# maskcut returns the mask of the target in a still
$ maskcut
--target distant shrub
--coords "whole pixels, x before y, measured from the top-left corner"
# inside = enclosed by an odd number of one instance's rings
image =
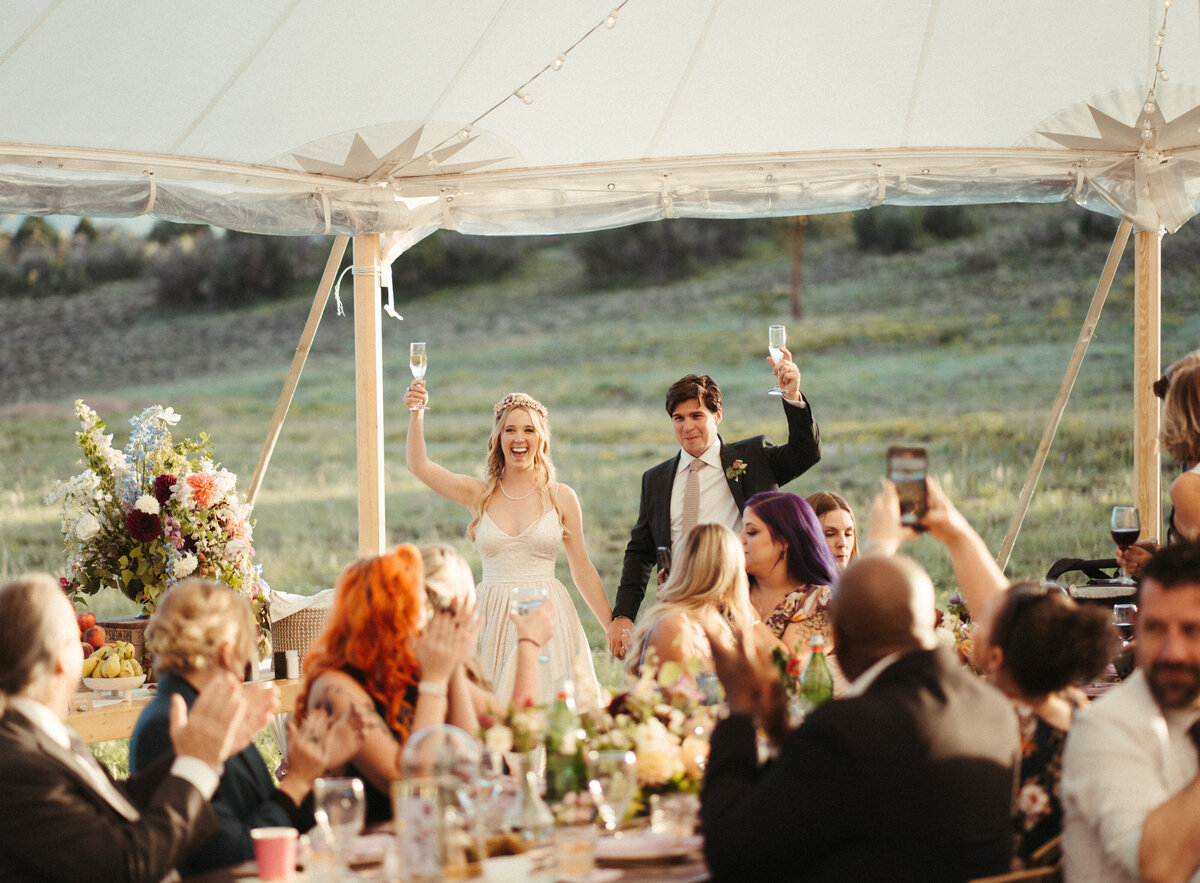
[[[852,226],[856,244],[860,251],[876,251],[889,254],[914,250],[916,242],[916,234],[920,221],[916,210],[907,207],[882,206],[869,210],[857,212],[853,217]]]
[[[965,206],[957,205],[924,207],[922,218],[922,228],[937,238],[943,240],[950,240],[967,236],[975,232],[975,225]]]
[[[574,238],[573,247],[584,265],[586,285],[601,288],[633,283],[658,284],[687,277],[703,264],[743,257],[750,239],[774,235],[769,224],[730,220],[679,219],[616,228]]]
[[[90,242],[94,242],[99,238],[99,234],[94,225],[88,217],[82,217],[77,224],[71,238],[76,238],[81,237]]]
[[[1119,225],[1119,219],[1091,211],[1084,210],[1081,215],[1078,226],[1079,233],[1085,240],[1094,241],[1110,241],[1114,238]]]
[[[21,249],[30,246],[35,246],[54,251],[60,246],[60,239],[57,232],[43,216],[26,216],[12,238],[11,244],[12,248]]]
[[[163,244],[182,237],[212,233],[212,228],[206,224],[179,223],[163,220],[157,220],[147,235],[146,240],[150,242]]]
[[[85,277],[91,283],[96,284],[110,281],[135,278],[141,275],[146,262],[143,244],[140,240],[123,238],[97,240],[88,248],[82,252]]]
[[[518,237],[492,237],[468,236],[448,231],[440,231],[426,238],[400,256],[392,265],[393,289],[407,297],[424,295],[440,287],[469,285],[494,281],[512,272],[517,268],[529,249],[528,240]]]

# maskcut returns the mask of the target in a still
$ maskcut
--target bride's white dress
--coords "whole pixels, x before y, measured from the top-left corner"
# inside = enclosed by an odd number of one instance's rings
[[[482,578],[477,590],[483,619],[476,650],[484,674],[491,682],[496,695],[506,705],[511,699],[515,681],[518,634],[509,617],[511,590],[516,585],[526,583],[546,583],[549,587],[549,599],[554,611],[554,634],[540,652],[549,657],[549,685],[542,684],[545,691],[551,689],[567,677],[575,682],[576,696],[590,704],[600,693],[589,645],[570,595],[565,587],[555,576],[555,563],[562,544],[562,526],[557,512],[552,506],[521,533],[513,537],[503,531],[485,512],[476,526],[475,544],[481,558]]]

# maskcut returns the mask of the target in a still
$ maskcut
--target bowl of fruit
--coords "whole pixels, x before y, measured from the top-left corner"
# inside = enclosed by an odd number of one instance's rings
[[[84,660],[82,672],[84,686],[91,690],[104,693],[121,693],[126,699],[129,691],[141,686],[146,681],[146,674],[138,660],[134,658],[134,647],[130,642],[118,641],[111,644],[104,644],[97,648]]]

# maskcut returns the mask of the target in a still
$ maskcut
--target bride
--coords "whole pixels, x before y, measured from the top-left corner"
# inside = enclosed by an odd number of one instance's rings
[[[611,609],[599,576],[585,549],[580,502],[572,488],[555,481],[555,470],[549,454],[550,434],[546,407],[525,393],[510,393],[494,406],[495,421],[488,443],[483,480],[452,472],[432,461],[427,454],[423,428],[425,407],[429,399],[423,379],[411,383],[403,400],[410,409],[410,423],[406,443],[407,469],[436,493],[469,509],[473,518],[466,532],[480,554],[483,570],[478,592],[483,621],[477,645],[478,659],[500,702],[510,702],[515,678],[517,633],[509,615],[512,589],[519,584],[546,583],[554,613],[554,635],[540,652],[549,657],[549,684],[572,678],[579,696],[598,696],[599,688],[586,636],[567,590],[555,576],[555,564],[560,546],[565,548],[571,575],[582,597],[604,630],[611,622]]]

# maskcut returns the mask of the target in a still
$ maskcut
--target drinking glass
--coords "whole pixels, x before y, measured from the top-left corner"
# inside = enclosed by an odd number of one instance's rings
[[[513,611],[520,615],[524,615],[530,613],[548,599],[549,589],[547,584],[543,583],[516,584],[511,591],[510,600]]]
[[[1110,533],[1113,540],[1119,548],[1123,550],[1134,544],[1140,535],[1140,520],[1137,508],[1132,506],[1118,506],[1113,507],[1110,519]],[[1133,583],[1124,571],[1120,569],[1118,578],[1124,583]]]
[[[412,342],[410,345],[410,370],[415,380],[424,380],[427,368],[426,342]],[[410,407],[410,411],[416,411],[420,409],[415,407]]]
[[[315,779],[313,787],[315,820],[334,848],[338,864],[348,870],[347,847],[363,828],[366,808],[364,785],[361,779],[350,777],[320,777]]]
[[[637,789],[636,756],[631,750],[590,750],[587,756],[587,763],[589,780],[588,787],[605,830],[609,833],[615,832],[625,817]]]
[[[786,343],[786,330],[784,325],[770,325],[768,332],[768,348],[773,362],[777,365],[783,355],[782,350]],[[782,396],[785,392],[777,385],[768,391],[768,395]]]
[[[1123,643],[1123,647],[1127,647],[1133,636],[1134,621],[1136,616],[1137,608],[1135,604],[1128,603],[1114,604],[1112,614],[1113,622],[1119,633]]]

